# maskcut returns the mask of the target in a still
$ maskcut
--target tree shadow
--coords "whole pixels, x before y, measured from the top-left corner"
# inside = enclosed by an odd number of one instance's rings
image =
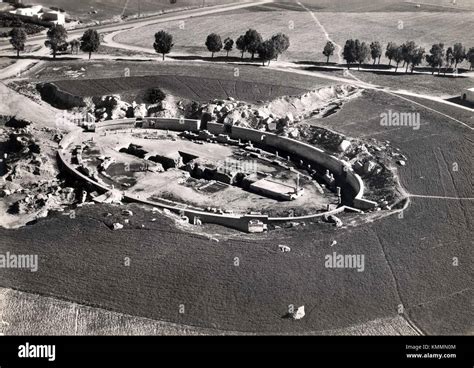
[[[72,55],[67,57],[63,57],[63,55],[68,55],[66,54],[57,54],[57,56],[62,56],[55,59],[54,60],[53,56],[49,56],[21,55],[18,57],[13,55],[3,56],[2,57],[14,60],[32,60],[49,61],[47,60],[55,61],[62,60],[69,61],[80,60],[81,58],[77,56],[73,57]]]
[[[328,69],[332,68],[347,69],[348,65],[347,63],[342,63],[331,62],[327,63],[324,61],[295,61],[295,64],[304,65],[311,65],[317,67],[327,67]],[[361,64],[361,68],[376,70],[389,70],[395,66],[386,64],[369,64]],[[349,65],[351,69],[357,69],[358,65],[354,63]]]
[[[323,66],[341,67],[345,66],[335,62],[331,62],[331,61],[328,63],[321,61],[296,61],[293,63],[300,65],[304,65]]]
[[[337,73],[343,71],[341,70],[346,70],[343,68],[327,68],[315,66],[311,66],[313,67],[309,67],[303,68],[303,70],[308,71],[315,71],[333,73]]]
[[[176,60],[186,61],[190,61],[223,62],[228,62],[244,64],[249,65],[254,65],[261,64],[262,60],[256,57],[252,60],[251,58],[244,58],[232,56],[227,57],[225,56],[213,56],[215,57],[210,56],[188,55],[179,55],[175,56],[167,56],[170,58]]]

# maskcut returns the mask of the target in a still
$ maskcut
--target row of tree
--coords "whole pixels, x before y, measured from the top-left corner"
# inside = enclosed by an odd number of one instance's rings
[[[97,31],[92,29],[86,30],[80,39],[75,39],[70,42],[67,42],[68,34],[66,29],[61,25],[53,25],[47,32],[45,45],[51,49],[55,59],[58,52],[65,52],[70,46],[72,52],[78,53],[79,49],[85,52],[89,53],[89,59],[91,58],[91,54],[98,51],[100,44],[100,37]],[[10,31],[10,43],[17,52],[17,56],[19,57],[20,52],[24,51],[27,39],[27,35],[24,29],[17,26]]]
[[[235,44],[236,48],[241,52],[242,59],[247,51],[254,60],[256,53],[265,65],[266,62],[270,63],[271,59],[275,59],[289,48],[290,42],[289,38],[286,34],[280,33],[274,35],[269,39],[264,41],[260,33],[253,29],[249,29],[246,33],[238,37],[236,41],[228,37],[222,41],[221,36],[215,33],[209,34],[206,39],[205,44],[213,59],[215,53],[225,50],[228,56],[233,49]],[[163,61],[166,54],[170,53],[174,45],[172,35],[162,30],[155,34],[154,48],[156,52],[162,55]]]
[[[401,62],[407,74],[409,67],[411,72],[425,60],[432,69],[432,74],[437,68],[439,75],[443,66],[445,67],[444,72],[448,69],[457,69],[458,64],[466,60],[470,63],[470,68],[474,68],[474,46],[468,50],[460,43],[457,43],[452,47],[445,48],[443,43],[434,44],[427,54],[425,49],[419,46],[413,41],[408,41],[401,45],[391,42],[386,47],[385,55],[389,60],[389,67],[394,61],[397,71]],[[383,53],[382,45],[377,41],[370,43],[362,42],[357,39],[355,40],[351,39],[346,41],[343,51],[343,58],[347,63],[349,69],[353,63],[357,63],[359,69],[362,64],[372,60],[374,65],[378,62],[379,64]],[[335,49],[335,44],[329,41],[325,46],[322,53],[327,57],[327,64]]]
[[[389,59],[389,66],[395,61],[397,71],[401,62],[407,73],[410,67],[411,72],[425,60],[433,69],[432,74],[437,68],[439,75],[443,66],[445,71],[452,68],[457,69],[458,64],[466,60],[470,63],[471,70],[474,66],[474,46],[467,50],[460,42],[446,49],[443,43],[434,44],[428,53],[413,41],[408,41],[401,45],[389,41],[384,55]],[[253,29],[249,29],[246,33],[238,37],[235,43],[236,48],[241,52],[241,59],[247,51],[254,60],[256,53],[264,64],[276,58],[290,47],[290,39],[286,34],[280,33],[274,35],[269,39],[264,41],[260,33]],[[78,53],[79,49],[88,53],[90,60],[92,52],[97,52],[100,45],[100,36],[97,31],[92,29],[86,30],[81,38],[67,42],[68,35],[66,29],[61,25],[54,25],[48,30],[45,45],[51,49],[55,59],[58,52],[66,52],[69,46],[72,52]],[[359,69],[362,64],[372,60],[374,65],[380,62],[383,52],[382,45],[377,41],[370,43],[362,42],[357,39],[351,39],[346,41],[343,51],[343,57],[350,69],[351,64],[357,63]],[[227,57],[234,46],[234,39],[227,38],[222,41],[220,35],[212,32],[207,38],[205,44],[212,56],[223,49],[227,52]],[[173,36],[165,31],[159,31],[155,35],[154,49],[164,57],[173,49]],[[15,27],[10,32],[10,42],[17,53],[17,57],[24,50],[27,39],[27,34],[23,28]],[[323,50],[323,54],[327,57],[327,63],[336,50],[335,43],[328,41]]]

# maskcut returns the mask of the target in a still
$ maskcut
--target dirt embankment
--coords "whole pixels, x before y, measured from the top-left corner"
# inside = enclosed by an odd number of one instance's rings
[[[53,83],[42,83],[37,85],[37,88],[40,94],[42,99],[47,102],[51,105],[57,108],[64,109],[71,109],[77,107],[82,107],[86,106],[85,97],[74,95],[66,91],[62,90],[57,86]]]

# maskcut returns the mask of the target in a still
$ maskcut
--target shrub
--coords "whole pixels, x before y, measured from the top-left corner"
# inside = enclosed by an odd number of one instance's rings
[[[150,103],[154,104],[162,102],[166,97],[166,94],[159,88],[152,88],[148,90],[146,94],[146,100]]]

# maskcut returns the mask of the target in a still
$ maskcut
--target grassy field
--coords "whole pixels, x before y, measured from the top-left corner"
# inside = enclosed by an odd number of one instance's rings
[[[66,216],[51,217],[32,226],[14,231],[0,230],[0,250],[39,254],[39,270],[35,273],[4,270],[1,285],[78,302],[82,304],[97,306],[127,314],[189,325],[235,331],[262,332],[299,332],[342,328],[377,318],[394,315],[397,301],[380,249],[368,245],[377,239],[366,230],[359,240],[349,241],[347,233],[337,232],[329,225],[309,226],[299,231],[278,232],[271,236],[237,237],[216,243],[198,235],[177,230],[168,219],[131,207],[135,215],[123,231],[110,231],[103,221],[122,221],[121,209],[108,206],[89,206],[77,211],[77,219],[70,219]],[[330,239],[336,239],[340,245],[338,252],[364,253],[368,259],[365,272],[350,270],[331,270],[324,268],[324,257],[330,250]],[[307,317],[298,323],[284,318],[290,304],[307,306]],[[289,256],[278,251],[278,244],[287,244],[293,249]],[[130,267],[124,266],[124,257],[131,257]],[[181,304],[185,306],[185,313],[179,313]],[[239,266],[234,265],[235,256],[239,259]],[[112,217],[104,217],[107,212],[112,213]],[[152,217],[158,218],[155,222],[149,222]],[[315,240],[314,231],[320,234]]]
[[[184,30],[177,21],[162,23],[145,27],[136,32],[125,32],[116,36],[115,40],[122,43],[144,47],[152,48],[155,33],[163,29],[173,34],[175,46],[172,53],[210,56],[204,44],[207,36],[211,31],[220,34],[222,39],[229,37],[235,40],[249,28],[257,28],[264,38],[271,37],[274,33],[283,32],[290,36],[291,47],[283,56],[284,59],[306,59],[311,57],[315,50],[322,48],[324,44],[320,30],[314,23],[307,12],[282,10],[271,5],[238,10],[224,13],[187,19],[184,24]],[[236,57],[240,57],[240,52],[234,48],[230,55]]]
[[[109,0],[105,1],[99,0],[83,0],[72,2],[69,0],[24,0],[23,3],[28,4],[40,4],[46,6],[53,6],[61,8],[65,10],[73,17],[77,17],[83,20],[103,20],[123,15],[128,16],[136,15],[140,12],[141,16],[147,13],[157,13],[161,11],[169,11],[192,7],[199,7],[203,5],[203,0],[180,0],[173,4],[168,0]],[[205,0],[205,5],[208,6],[224,4],[233,2],[233,0]],[[98,11],[94,14],[88,14],[93,11]]]
[[[414,91],[418,93],[443,97],[450,96],[460,96],[461,92],[464,88],[470,87],[474,84],[474,80],[471,78],[461,77],[455,78],[449,77],[425,75],[420,74],[416,75],[388,75],[353,71],[352,73],[358,78],[366,82],[384,86],[389,86],[394,89]]]
[[[158,62],[140,61],[93,61],[62,61],[50,62],[28,72],[27,76],[31,77],[40,82],[68,79],[78,80],[83,79],[114,78],[124,77],[126,72],[129,72],[131,77],[155,75],[170,75],[222,79],[236,79],[248,82],[258,82],[303,89],[310,89],[332,84],[326,79],[268,69],[256,64],[248,64],[244,63],[233,65],[218,63],[182,62],[178,63],[157,61]]]
[[[422,1],[410,0],[406,1],[402,0],[378,0],[374,1],[370,0],[302,0],[301,2],[314,11],[329,12],[335,11],[340,12],[360,12],[415,11],[462,11],[466,9],[470,9],[474,10],[474,5],[471,0],[457,0],[457,5],[452,4],[453,0],[420,0]],[[295,1],[278,1],[288,7],[294,5]],[[417,3],[421,5],[420,8],[416,8]]]
[[[278,32],[284,32],[290,36],[290,47],[282,57],[284,59],[304,61],[325,60],[322,50],[327,40],[323,32],[308,12],[298,5],[283,7],[278,4],[266,5],[236,10],[220,14],[193,18],[185,21],[184,27],[177,22],[163,23],[142,28],[139,32],[123,32],[115,37],[116,41],[126,44],[152,48],[155,33],[163,29],[173,34],[175,42],[174,52],[178,54],[207,55],[207,50],[204,44],[206,37],[211,31],[220,34],[222,38],[229,37],[235,39],[249,28],[256,28],[265,39]],[[369,42],[377,40],[385,46],[389,41],[402,43],[408,40],[414,40],[428,50],[434,42],[443,42],[447,45],[452,45],[456,42],[461,42],[470,47],[474,46],[474,34],[465,31],[472,22],[474,13],[467,11],[447,14],[443,12],[368,12],[364,10],[363,12],[317,12],[316,16],[334,41],[342,46],[348,38],[358,38]],[[238,50],[233,50],[231,56],[239,56]],[[401,24],[403,21],[403,29],[398,29]]]
[[[207,6],[236,2],[235,0],[180,0],[175,4],[171,4],[169,0],[110,0],[106,1],[96,0],[84,0],[73,2],[66,0],[24,0],[23,3],[30,4],[39,3],[46,6],[54,6],[62,8],[75,17],[80,17],[85,19],[100,20],[122,15],[136,15],[139,11],[143,14],[150,12],[168,11],[173,9],[194,6],[202,6],[203,3]],[[424,10],[435,11],[442,11],[470,9],[474,10],[474,4],[469,0],[457,0],[457,5],[452,7],[452,0],[425,0],[420,2],[423,4],[421,8],[415,8],[415,4],[411,4],[401,0],[379,0],[375,1],[367,0],[304,0],[303,3],[312,9],[318,11],[330,11],[353,12],[368,11],[372,12],[377,11],[420,11]],[[295,6],[295,1],[278,1],[279,5],[283,8],[290,8]],[[98,14],[88,14],[91,10],[96,10]]]
[[[6,335],[130,335],[181,335],[216,334],[217,331],[192,327],[180,326],[176,324],[161,322],[86,306],[57,299],[6,289],[0,288],[0,320],[8,323],[0,325],[0,332]]]
[[[186,99],[203,102],[215,99],[231,97],[244,101],[253,102],[260,100],[270,100],[287,95],[300,95],[306,91],[302,89],[275,85],[263,83],[238,80],[227,80],[197,77],[165,75],[161,76],[129,77],[106,79],[82,80],[66,80],[54,82],[60,89],[78,96],[99,96],[115,94],[120,94],[125,96],[124,100],[140,102],[144,101],[144,94],[148,88],[159,87],[167,93]]]
[[[247,101],[270,100],[283,95],[297,95],[306,90],[314,89],[331,84],[328,80],[319,78],[274,71],[254,65],[205,64],[197,62],[183,62],[178,64],[171,62],[73,62],[54,62],[32,72],[36,81],[56,81],[60,88],[80,96],[120,93],[128,99],[141,99],[144,90],[149,87],[158,86],[175,95],[183,98],[201,101],[217,98],[226,98],[230,96]],[[130,71],[130,77],[123,77],[126,70]],[[235,76],[235,68],[238,68],[238,76]]]
[[[0,332],[7,336],[16,335],[133,335],[218,335],[225,333],[222,331],[181,325],[138,317],[69,302],[53,298],[36,295],[9,289],[0,289],[0,320],[6,322],[0,328]],[[401,316],[380,319],[342,329],[319,331],[313,334],[330,335],[413,335],[413,330]],[[238,335],[242,333],[226,331],[226,334]]]
[[[474,34],[465,31],[473,23],[474,13],[470,12],[456,13],[407,13],[391,12],[389,13],[348,13],[344,14],[338,13],[325,13],[319,16],[319,20],[334,41],[342,46],[348,38],[357,38],[370,42],[377,40],[385,46],[390,41],[400,44],[408,40],[413,40],[428,51],[434,43],[441,42],[445,43],[446,47],[451,46],[460,41],[468,47],[474,47]],[[402,29],[398,28],[398,24],[403,25]]]

